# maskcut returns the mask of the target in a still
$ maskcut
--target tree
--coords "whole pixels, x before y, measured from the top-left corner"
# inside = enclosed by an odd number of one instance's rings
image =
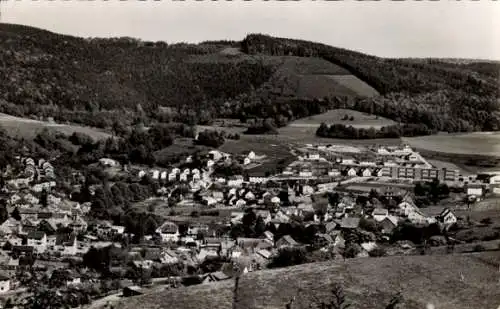
[[[19,210],[17,207],[12,211],[11,215],[12,217],[13,218],[19,221],[20,220],[23,218],[21,216]]]
[[[46,207],[48,206],[48,193],[46,189],[44,188],[41,193],[40,202],[41,206],[45,208]]]
[[[305,249],[300,247],[297,248],[293,247],[286,247],[279,250],[277,255],[274,256],[272,260],[268,266],[270,268],[276,268],[285,267],[302,264],[307,263],[307,254]]]
[[[351,306],[347,301],[343,288],[341,285],[336,283],[332,286],[330,298],[321,302],[316,306],[320,309],[346,309],[350,307]]]

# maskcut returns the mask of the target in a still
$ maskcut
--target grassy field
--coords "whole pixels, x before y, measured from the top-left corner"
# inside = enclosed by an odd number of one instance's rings
[[[75,125],[69,125],[52,123],[30,119],[17,117],[2,113],[0,113],[0,126],[12,135],[27,138],[33,138],[41,131],[46,128],[52,130],[68,135],[78,132],[84,133],[95,139],[104,139],[112,136],[110,134],[98,129]]]
[[[472,155],[480,155],[500,157],[500,133],[478,133],[454,134],[443,134],[410,138],[403,138],[403,141],[416,148],[446,153]]]
[[[378,128],[395,124],[395,122],[389,119],[381,117],[348,109],[334,109],[336,110],[331,110],[322,114],[296,120],[288,125],[292,127],[313,127],[317,129],[321,123],[332,124],[342,124],[360,128],[367,128],[371,127]],[[341,120],[346,115],[354,117],[353,121],[347,120]]]
[[[422,256],[401,256],[377,258],[364,258],[303,265],[281,269],[260,271],[244,275],[241,279],[236,308],[240,309],[267,308],[284,309],[287,302],[295,295],[296,299],[293,308],[307,308],[318,299],[325,299],[329,294],[329,285],[333,283],[341,283],[352,309],[383,309],[394,295],[400,291],[403,297],[405,309],[422,309],[430,302],[440,309],[485,308],[495,309],[500,303],[499,284],[500,276],[499,269],[500,251],[469,254]],[[125,309],[168,309],[231,308],[233,280],[223,282],[158,292],[128,299],[116,307]]]
[[[328,77],[332,79],[336,82],[341,86],[343,86],[347,88],[361,96],[370,97],[375,96],[379,94],[375,89],[360,79],[353,75],[332,75]]]

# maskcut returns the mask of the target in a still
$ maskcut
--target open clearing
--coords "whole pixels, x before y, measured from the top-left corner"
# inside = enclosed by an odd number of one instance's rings
[[[500,276],[498,272],[500,256],[499,251],[465,254],[422,256],[400,256],[377,258],[364,258],[309,264],[273,270],[267,270],[246,274],[241,278],[236,309],[264,308],[283,309],[292,296],[297,296],[293,308],[307,308],[316,299],[325,299],[329,294],[329,284],[340,283],[344,288],[347,298],[353,309],[383,309],[397,292],[401,291],[406,309],[422,309],[430,302],[440,309],[484,308],[496,309],[500,303],[499,282]],[[231,308],[233,280],[210,284],[176,289],[130,298],[116,307],[126,309],[137,309],[141,308],[156,309],[176,308],[181,309],[218,308]]]
[[[321,114],[299,119],[290,123],[289,126],[294,127],[303,127],[307,128],[312,126],[316,130],[322,122],[329,125],[334,124],[342,124],[359,128],[368,128],[373,127],[378,129],[384,126],[394,125],[396,123],[389,119],[348,109],[334,109]],[[341,120],[346,115],[354,117],[353,121],[347,120]]]
[[[500,158],[500,133],[474,132],[475,133],[457,134],[442,134],[418,137],[407,138],[403,138],[403,141],[418,149],[430,150],[438,152],[457,154],[478,155],[495,156]]]
[[[111,135],[98,129],[83,126],[59,124],[24,118],[17,117],[2,113],[0,113],[0,126],[4,128],[9,133],[16,136],[27,138],[33,138],[41,131],[46,128],[52,130],[68,135],[78,132],[84,133],[95,139],[103,139],[111,137]]]
[[[379,93],[372,87],[365,82],[353,75],[330,75],[329,77],[339,84],[362,96],[368,97],[377,96]]]

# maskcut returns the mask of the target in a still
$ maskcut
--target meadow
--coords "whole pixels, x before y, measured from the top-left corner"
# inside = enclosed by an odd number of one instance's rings
[[[406,309],[423,309],[428,302],[440,309],[495,308],[500,302],[498,290],[500,251],[468,254],[422,256],[401,256],[374,258],[362,258],[301,265],[287,268],[254,272],[243,275],[240,281],[236,306],[232,308],[233,280],[154,293],[128,299],[117,307],[125,309],[139,308],[158,309],[176,308],[181,309],[217,308],[260,309],[285,309],[285,305],[295,296],[294,309],[310,308],[310,305],[329,296],[330,285],[334,283],[341,284],[352,309],[384,309],[395,294],[401,292]]]

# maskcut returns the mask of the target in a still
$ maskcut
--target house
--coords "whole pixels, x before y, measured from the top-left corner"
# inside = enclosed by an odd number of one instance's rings
[[[449,208],[445,208],[439,215],[438,217],[439,221],[445,224],[445,225],[449,225],[453,224],[457,222],[457,218]]]
[[[395,227],[396,228],[398,224],[398,222],[397,217],[393,216],[388,216],[378,223],[381,228],[383,234],[391,234]]]
[[[255,200],[255,198],[256,198],[254,193],[250,191],[249,191],[245,193],[244,198],[245,199],[251,201],[251,200]]]
[[[230,220],[232,224],[236,224],[241,223],[243,218],[245,214],[244,212],[231,212],[231,218]]]
[[[271,259],[272,255],[273,255],[271,251],[264,249],[262,249],[257,251],[257,254],[267,260]]]
[[[10,217],[0,225],[0,232],[7,234],[17,233],[21,231],[22,227],[22,225],[21,221],[19,221],[11,217]]]
[[[0,294],[8,292],[10,289],[10,278],[4,275],[0,275]]]
[[[331,235],[327,234],[319,233],[315,235],[315,239],[314,242],[316,246],[320,247],[324,247],[333,246],[335,242]]]
[[[425,224],[430,223],[428,218],[417,208],[414,209],[408,213],[408,216],[407,216],[410,221],[415,224]]]
[[[119,163],[115,160],[108,158],[102,158],[100,159],[99,160],[99,164],[105,167],[115,167],[119,166]]]
[[[478,184],[471,184],[467,186],[467,195],[470,196],[481,197],[483,194],[483,189],[482,185]]]
[[[160,173],[160,171],[158,170],[153,170],[151,174],[152,179],[156,180],[159,179]]]
[[[328,171],[328,176],[333,177],[337,177],[341,175],[340,171],[337,169],[330,169],[332,170]]]
[[[202,199],[203,204],[208,206],[212,206],[216,204],[217,202],[217,200],[212,197],[208,196],[203,196]]]
[[[72,256],[76,255],[78,248],[76,236],[71,234],[60,234],[56,236],[55,243],[52,249],[53,252],[59,252],[61,255],[66,256]]]
[[[221,281],[230,279],[231,277],[227,275],[223,272],[222,271],[218,271],[216,272],[210,273],[203,279],[202,284],[204,284]]]
[[[163,242],[176,242],[179,240],[179,236],[180,236],[178,227],[175,223],[167,221],[157,228],[156,233],[158,233],[160,236]]]
[[[227,182],[227,185],[230,187],[241,187],[242,185],[244,180],[243,176],[239,175],[231,177]]]
[[[38,231],[34,231],[36,232],[30,232],[27,237],[27,245],[33,247],[35,253],[44,253],[47,249],[47,236],[44,232]]]
[[[368,168],[367,168],[363,170],[362,173],[362,177],[371,177],[372,175],[372,170],[371,170]]]
[[[141,295],[143,294],[142,289],[140,286],[134,285],[135,286],[130,286],[123,288],[123,292],[122,290],[123,297],[128,297]]]
[[[247,156],[247,158],[249,158],[251,160],[255,160],[256,158],[256,154],[252,151],[250,151]]]
[[[269,231],[265,231],[263,235],[264,235],[265,239],[267,239],[271,241],[274,241],[274,235],[273,233]]]
[[[299,244],[289,235],[285,235],[276,242],[276,246],[277,248],[290,247],[298,246]]]
[[[360,218],[354,217],[344,217],[340,222],[340,228],[345,229],[354,229],[359,227]]]
[[[160,259],[159,257],[160,263],[167,265],[174,264],[176,264],[178,261],[179,263],[179,260],[176,253],[171,250],[168,249],[163,251],[160,254]]]
[[[357,176],[357,170],[354,168],[349,168],[347,171],[347,176],[353,177]]]
[[[224,193],[220,191],[214,191],[212,192],[212,196],[217,202],[221,202],[224,198]]]
[[[271,214],[269,210],[258,210],[255,212],[256,216],[257,217],[261,217],[266,225],[267,224],[272,220],[272,218]]]
[[[379,222],[384,220],[384,219],[388,217],[389,213],[387,209],[381,208],[375,208],[372,213],[372,215],[375,221]]]

